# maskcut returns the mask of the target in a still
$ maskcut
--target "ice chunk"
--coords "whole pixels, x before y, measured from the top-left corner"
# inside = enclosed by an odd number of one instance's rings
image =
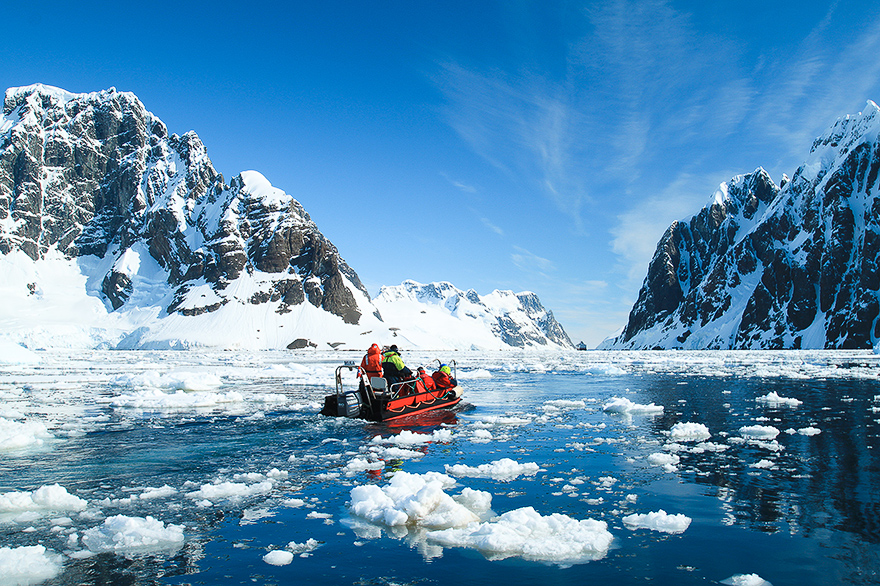
[[[592,519],[579,520],[557,513],[542,517],[533,507],[524,507],[506,513],[492,520],[469,526],[429,532],[427,536],[428,541],[450,547],[468,547],[476,549],[491,559],[502,559],[515,556],[534,561],[550,562],[565,566],[603,558],[607,553],[613,538],[605,522]]]
[[[675,472],[680,461],[680,457],[677,455],[658,452],[648,456],[647,460],[650,465],[654,466],[663,467],[668,472]]]
[[[26,491],[22,492],[16,491],[0,493],[0,513],[14,513],[30,511],[80,511],[86,509],[88,502],[74,495],[69,494],[65,488],[57,484],[43,486],[34,491]]]
[[[47,429],[43,423],[37,420],[28,420],[20,422],[0,417],[0,451],[5,451],[40,446],[44,444],[45,440],[53,439],[54,437]]]
[[[808,427],[804,428],[798,429],[797,433],[801,435],[808,436],[812,436],[817,435],[821,433],[821,429],[814,427]]]
[[[42,545],[16,547],[0,547],[0,584],[9,585],[23,585],[38,584],[54,578],[61,572],[63,557],[48,550]]]
[[[758,403],[762,403],[771,406],[777,407],[779,406],[796,407],[802,404],[802,401],[792,398],[787,398],[779,396],[774,390],[766,395],[754,399]]]
[[[738,574],[721,581],[720,583],[730,586],[771,586],[773,585],[756,574]]]
[[[203,484],[199,490],[186,493],[187,497],[193,499],[206,499],[212,501],[223,499],[231,499],[247,497],[253,495],[266,493],[272,491],[273,483],[267,480],[262,482],[249,485],[245,483],[237,483],[227,481],[215,484]]]
[[[380,444],[393,444],[399,446],[410,446],[433,442],[449,442],[452,438],[452,432],[447,429],[439,429],[430,434],[423,434],[417,433],[407,430],[402,430],[399,434],[390,436],[386,440],[379,436],[374,437],[370,442]]]
[[[350,510],[355,515],[373,522],[390,526],[415,525],[431,529],[439,529],[463,526],[480,520],[481,515],[487,513],[491,505],[491,494],[466,489],[457,499],[447,494],[443,490],[453,487],[456,482],[449,476],[435,472],[416,474],[397,472],[385,488],[374,485],[357,486],[351,490]]]
[[[635,403],[628,399],[615,397],[606,402],[603,406],[603,410],[608,413],[627,414],[662,414],[664,410],[663,406],[658,406],[653,403],[647,405]]]
[[[167,550],[175,550],[182,546],[184,540],[183,526],[164,523],[149,516],[145,518],[117,515],[105,519],[104,524],[87,530],[83,533],[82,540],[83,545],[92,552],[139,553]]]
[[[280,550],[274,550],[262,556],[263,561],[270,565],[281,566],[290,564],[293,560],[294,554],[288,551]]]
[[[692,519],[682,514],[668,514],[662,509],[645,514],[633,514],[623,517],[622,521],[631,530],[642,528],[673,534],[678,534],[684,532],[690,524]]]
[[[461,477],[490,478],[501,481],[510,481],[522,475],[533,476],[541,469],[537,464],[533,462],[521,464],[509,458],[505,458],[486,464],[482,464],[475,467],[462,464],[450,465],[445,465],[446,472],[454,476]]]
[[[753,425],[755,426],[746,426],[739,429],[742,436],[749,439],[765,439],[772,440],[780,433],[777,428],[770,426]]]
[[[673,441],[681,442],[682,441],[704,441],[712,437],[705,424],[685,422],[680,422],[673,425],[670,431],[670,436]]]

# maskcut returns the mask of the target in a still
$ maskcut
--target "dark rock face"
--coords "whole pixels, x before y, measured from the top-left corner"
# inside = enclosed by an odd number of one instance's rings
[[[357,276],[293,198],[271,187],[258,173],[241,174],[227,185],[213,167],[204,146],[194,132],[169,136],[165,125],[148,111],[134,95],[113,90],[77,95],[39,85],[8,90],[2,113],[11,124],[0,135],[0,254],[21,250],[36,261],[54,250],[69,258],[88,255],[117,260],[141,245],[167,274],[167,283],[175,292],[166,312],[193,315],[213,311],[232,300],[224,290],[243,275],[265,274],[260,290],[245,300],[249,303],[277,303],[281,314],[306,301],[355,325],[363,314],[355,296],[357,291],[369,302],[369,296]],[[102,293],[114,310],[128,303],[133,293],[132,275],[114,265],[100,280]],[[218,298],[204,304],[189,295],[196,284],[209,284]]]
[[[673,223],[662,237],[624,331],[603,347],[632,348],[870,348],[880,337],[880,267],[880,144],[877,137],[880,126],[880,109],[870,101],[864,114],[839,120],[826,135],[814,141],[809,159],[778,188],[763,169],[734,178],[717,192],[715,200],[687,221]]]

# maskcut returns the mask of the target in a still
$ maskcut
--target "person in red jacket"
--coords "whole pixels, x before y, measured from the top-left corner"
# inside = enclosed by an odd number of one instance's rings
[[[442,364],[439,370],[432,375],[436,388],[440,389],[443,388],[451,388],[457,385],[455,379],[450,376],[451,372],[450,368],[446,364]]]
[[[374,343],[368,350],[361,363],[360,368],[362,372],[366,373],[368,378],[379,377],[383,376],[382,362],[383,358],[380,347]]]
[[[418,377],[421,381],[424,386],[425,390],[435,390],[435,383],[433,378],[426,371],[424,367],[419,367],[417,373],[418,371]]]

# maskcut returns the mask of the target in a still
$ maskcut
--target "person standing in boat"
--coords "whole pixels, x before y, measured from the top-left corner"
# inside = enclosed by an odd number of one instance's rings
[[[383,358],[380,347],[374,342],[368,350],[366,355],[363,358],[360,367],[361,371],[367,374],[368,380],[375,377],[381,378],[383,375],[382,362]]]
[[[392,345],[384,354],[382,365],[384,376],[388,383],[389,387],[393,384],[412,377],[412,372],[404,363],[399,354],[398,346]]]

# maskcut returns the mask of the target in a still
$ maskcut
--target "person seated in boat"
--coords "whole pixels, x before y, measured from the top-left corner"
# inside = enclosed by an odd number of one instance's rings
[[[383,375],[382,362],[383,358],[380,347],[375,342],[368,350],[366,355],[364,356],[360,365],[360,371],[366,374],[368,378],[368,380],[374,377],[379,377],[380,379]]]
[[[382,364],[384,375],[390,388],[392,384],[405,380],[411,379],[413,375],[412,371],[406,366],[399,354],[398,346],[392,345],[384,354]]]
[[[423,386],[425,390],[433,390],[436,388],[434,380],[432,376],[428,374],[424,367],[419,367],[417,370],[417,378],[421,381]]]
[[[440,369],[432,375],[436,388],[439,389],[452,388],[457,386],[457,381],[451,377],[451,370],[449,366],[442,363]]]

